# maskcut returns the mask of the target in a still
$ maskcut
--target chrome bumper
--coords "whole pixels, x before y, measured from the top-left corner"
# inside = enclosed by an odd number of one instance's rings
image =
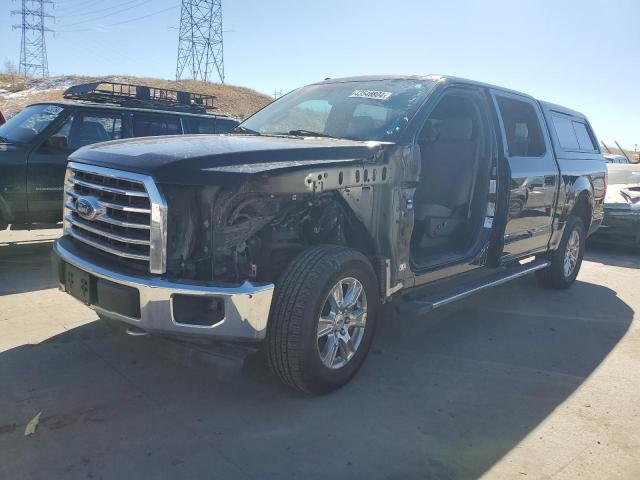
[[[248,281],[238,286],[220,286],[198,283],[176,283],[157,277],[134,274],[101,259],[88,260],[86,254],[75,246],[71,238],[64,236],[56,241],[53,248],[57,265],[61,262],[72,265],[96,278],[103,279],[116,284],[136,289],[139,295],[140,311],[140,319],[107,310],[96,304],[87,305],[103,316],[137,327],[147,332],[178,336],[190,336],[205,337],[217,340],[249,340],[256,341],[264,339],[265,335],[274,286],[273,284],[254,284]],[[174,320],[173,296],[180,295],[214,297],[224,303],[224,317],[213,325],[208,326],[179,323]],[[66,286],[61,282],[59,287],[64,291]]]

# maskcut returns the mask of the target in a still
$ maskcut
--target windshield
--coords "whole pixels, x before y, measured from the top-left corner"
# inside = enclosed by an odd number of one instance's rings
[[[33,105],[26,108],[16,115],[8,120],[6,124],[0,126],[0,140],[13,143],[27,143],[49,126],[54,119],[63,111],[63,107],[56,105]]]
[[[422,102],[434,86],[434,82],[427,80],[397,79],[391,80],[359,81],[311,85],[298,89],[269,105],[242,123],[238,130],[251,133],[278,135],[324,136],[361,140],[393,141],[415,113]]]

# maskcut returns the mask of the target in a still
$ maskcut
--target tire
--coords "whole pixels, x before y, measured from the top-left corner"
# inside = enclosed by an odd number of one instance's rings
[[[584,225],[581,219],[575,216],[570,216],[565,226],[564,232],[558,248],[551,253],[549,257],[551,264],[546,268],[536,272],[537,278],[540,285],[546,288],[557,289],[565,289],[573,284],[579,272],[585,250],[586,233]],[[565,261],[572,250],[575,253],[573,266],[568,273],[565,267]],[[577,239],[573,236],[577,235]]]
[[[360,253],[350,248],[331,245],[322,245],[307,249],[296,257],[285,270],[276,286],[266,335],[265,352],[270,369],[283,382],[293,388],[307,393],[318,394],[328,393],[348,383],[362,365],[370,348],[375,332],[378,308],[380,302],[376,275],[368,259]],[[346,314],[329,295],[333,290],[343,292],[339,297],[344,296],[343,308],[359,289],[358,284],[362,289],[357,298],[357,303]]]

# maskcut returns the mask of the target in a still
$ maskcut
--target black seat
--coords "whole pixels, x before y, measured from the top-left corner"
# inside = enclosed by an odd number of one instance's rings
[[[427,128],[420,143],[422,163],[421,180],[414,197],[416,221],[424,221],[423,232],[431,237],[451,235],[458,228],[465,223],[473,189],[477,151],[477,141],[473,139],[473,120],[467,116],[456,116],[444,119],[437,139],[433,140],[433,135]]]

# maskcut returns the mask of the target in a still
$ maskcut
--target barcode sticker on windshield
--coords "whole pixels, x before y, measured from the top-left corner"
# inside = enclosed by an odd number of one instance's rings
[[[392,94],[392,92],[381,91],[371,90],[356,90],[348,97],[355,98],[366,98],[380,100],[387,100]]]
[[[46,107],[44,111],[47,113],[54,115],[58,115],[63,109],[62,107],[54,105],[50,105]]]

